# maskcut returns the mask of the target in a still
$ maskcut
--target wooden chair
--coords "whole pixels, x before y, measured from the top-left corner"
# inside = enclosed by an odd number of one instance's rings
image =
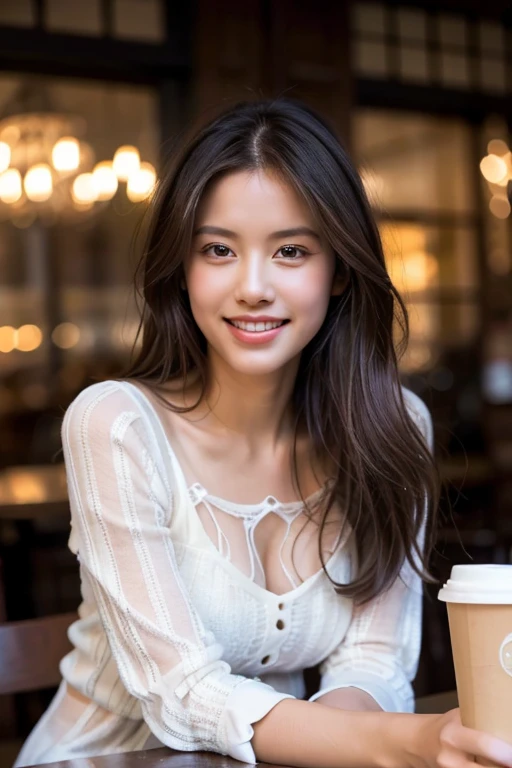
[[[13,694],[47,689],[57,687],[61,679],[59,664],[61,658],[73,648],[67,637],[67,628],[77,618],[77,614],[75,612],[21,621],[0,623],[0,716],[6,716],[12,727],[0,737],[0,768],[5,768],[12,765],[23,743],[24,738],[8,735],[16,731],[16,717],[13,705],[14,699]]]
[[[63,656],[70,651],[72,647],[67,635],[68,626],[78,617],[75,612],[58,615],[0,624],[0,695],[40,690],[57,686],[60,682],[59,663]]]

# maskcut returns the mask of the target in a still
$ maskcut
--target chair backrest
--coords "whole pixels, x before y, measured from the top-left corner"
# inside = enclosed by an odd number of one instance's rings
[[[0,695],[39,690],[56,686],[60,683],[61,677],[59,669],[59,661],[73,648],[67,636],[67,630],[70,624],[78,618],[75,612],[40,618],[0,624]]]

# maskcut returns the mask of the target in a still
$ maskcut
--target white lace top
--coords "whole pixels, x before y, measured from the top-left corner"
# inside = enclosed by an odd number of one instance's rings
[[[322,569],[300,582],[288,560],[290,532],[304,510],[301,502],[284,503],[269,495],[260,504],[238,504],[211,496],[197,481],[189,487],[162,424],[147,396],[131,383],[109,381],[91,385],[78,396],[65,413],[62,434],[72,517],[70,547],[79,558],[83,601],[69,635],[75,649],[61,663],[63,682],[52,704],[30,736],[16,762],[17,766],[166,745],[181,751],[211,750],[254,764],[253,725],[285,697],[305,697],[303,670],[321,662],[321,687],[312,700],[333,689],[354,686],[367,692],[387,711],[414,711],[411,682],[416,674],[421,638],[422,583],[407,565],[390,591],[355,611],[350,600],[337,595]],[[281,595],[267,590],[255,534],[258,523],[272,513],[284,522],[278,560],[291,588]],[[345,539],[334,543],[326,566],[334,581],[349,582],[353,570],[352,549]],[[433,430],[427,408],[417,396],[404,389],[409,409],[431,447]],[[322,496],[322,489],[307,500],[313,503]]]

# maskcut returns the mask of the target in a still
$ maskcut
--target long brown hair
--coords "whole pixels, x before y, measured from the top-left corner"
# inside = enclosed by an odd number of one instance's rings
[[[136,283],[142,303],[141,320],[130,363],[121,376],[143,382],[157,394],[169,379],[186,381],[191,374],[199,375],[203,397],[206,387],[206,341],[195,322],[182,284],[184,261],[190,251],[195,213],[206,185],[223,173],[264,169],[278,173],[306,200],[335,253],[338,270],[350,278],[343,294],[331,299],[322,328],[302,352],[294,390],[295,440],[292,459],[294,480],[298,486],[296,444],[299,426],[305,427],[315,452],[336,468],[319,529],[318,551],[325,570],[321,543],[327,516],[334,503],[340,506],[354,537],[358,567],[354,580],[348,584],[333,583],[339,593],[363,604],[391,586],[406,561],[425,581],[434,582],[427,566],[434,543],[436,513],[440,490],[438,472],[425,441],[407,409],[400,384],[397,361],[408,340],[407,309],[387,273],[380,236],[361,179],[335,133],[317,114],[301,103],[282,99],[239,103],[196,132],[176,154],[152,201],[150,224]],[[425,547],[418,547],[420,529],[426,522]],[[398,345],[393,340],[394,320],[402,330]],[[172,410],[183,412],[195,407],[183,408],[166,403]]]

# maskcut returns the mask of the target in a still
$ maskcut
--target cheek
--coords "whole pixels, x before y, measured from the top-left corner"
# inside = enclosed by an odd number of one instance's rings
[[[190,302],[194,315],[201,314],[210,310],[215,303],[215,298],[218,292],[217,280],[211,271],[205,270],[204,264],[198,263],[192,263],[187,270],[186,275],[187,288]]]
[[[322,263],[317,265],[312,265],[311,269],[305,270],[299,274],[299,269],[296,275],[291,275],[289,280],[286,281],[286,292],[291,306],[295,306],[303,312],[310,312],[315,316],[324,312],[330,298],[332,283],[332,279],[333,269],[328,265]]]

